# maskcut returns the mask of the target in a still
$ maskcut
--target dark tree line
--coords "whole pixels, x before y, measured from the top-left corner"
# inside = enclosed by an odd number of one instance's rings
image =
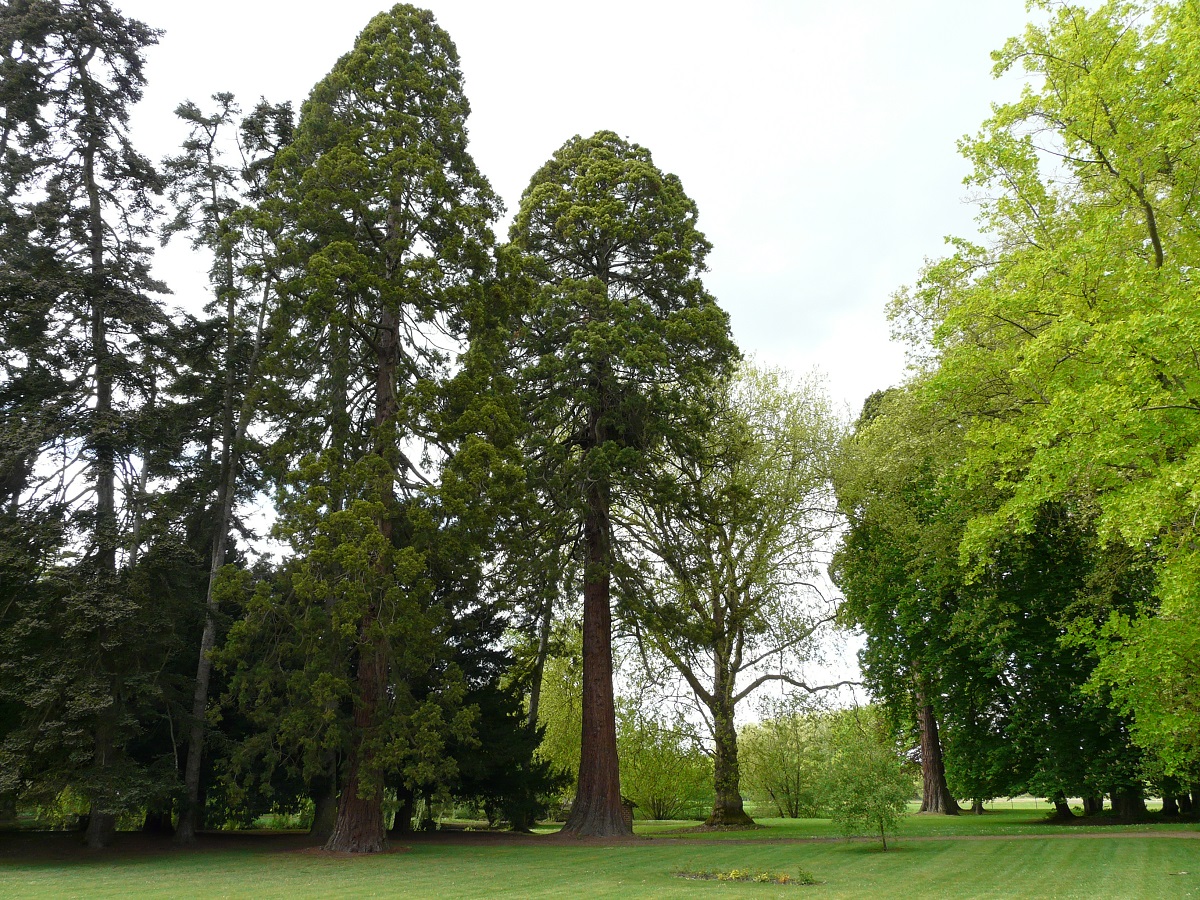
[[[923,812],[959,813],[957,798],[973,800],[977,812],[985,800],[1028,793],[1050,799],[1063,819],[1072,817],[1067,798],[1082,797],[1086,813],[1099,813],[1104,797],[1110,798],[1114,814],[1131,820],[1145,812],[1144,798],[1150,790],[1165,796],[1167,810],[1177,808],[1176,795],[1190,795],[1192,785],[1156,775],[1152,762],[1131,739],[1129,720],[1094,683],[1100,653],[1090,636],[1109,616],[1128,614],[1153,602],[1152,554],[1101,542],[1088,509],[1082,504],[1048,503],[1039,510],[1030,533],[1007,535],[974,567],[958,552],[970,518],[997,503],[997,492],[967,488],[961,481],[962,430],[951,415],[921,406],[917,386],[875,394],[867,403],[840,464],[839,497],[849,524],[831,569],[846,598],[840,615],[866,632],[861,661],[866,682],[901,732],[911,730],[923,768]]]

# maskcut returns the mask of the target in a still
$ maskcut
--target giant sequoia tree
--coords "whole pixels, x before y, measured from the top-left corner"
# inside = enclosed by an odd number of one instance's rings
[[[473,382],[469,391],[446,390],[454,355],[484,316],[482,281],[490,270],[490,224],[498,203],[466,150],[467,109],[455,47],[429,13],[401,5],[374,18],[304,105],[294,139],[276,169],[282,188],[284,299],[272,363],[277,382],[291,397],[276,450],[290,471],[282,473],[281,528],[297,554],[272,594],[259,595],[233,636],[233,646],[252,646],[255,633],[284,629],[269,658],[240,660],[239,690],[247,697],[271,689],[284,707],[274,726],[311,773],[341,760],[339,806],[329,849],[374,852],[383,848],[382,790],[387,772],[440,766],[440,732],[466,740],[471,713],[461,707],[462,677],[436,663],[448,612],[442,597],[471,582],[478,555],[465,535],[480,522],[462,497],[480,492],[479,473],[488,466],[486,411],[464,429],[454,424],[471,395],[487,396],[487,385]],[[436,670],[442,687],[416,695],[412,685]],[[279,666],[296,667],[286,684],[270,681]],[[460,375],[469,379],[478,373],[468,358]]]
[[[583,733],[578,792],[564,831],[572,836],[628,833],[621,815],[611,657],[611,581],[618,557],[619,510],[628,497],[645,497],[662,490],[660,456],[666,448],[685,454],[709,418],[708,394],[735,354],[725,314],[705,290],[700,278],[710,245],[696,227],[697,210],[675,176],[661,173],[646,150],[609,132],[571,139],[536,173],[524,194],[511,234],[513,244],[524,254],[537,291],[517,335],[517,378],[532,432],[528,439],[530,482],[549,512],[568,524],[567,537],[580,543],[583,562]]]

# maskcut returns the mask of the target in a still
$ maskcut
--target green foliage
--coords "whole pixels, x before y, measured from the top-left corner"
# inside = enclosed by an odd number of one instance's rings
[[[684,722],[659,719],[650,711],[627,706],[618,714],[618,744],[622,794],[634,801],[641,817],[660,820],[690,817],[712,801],[712,761],[694,741]]]
[[[670,476],[676,485],[676,496],[642,501],[628,510],[632,529],[649,558],[622,598],[624,610],[632,617],[645,641],[672,662],[706,704],[712,705],[744,671],[768,657],[777,669],[782,658],[803,658],[818,627],[829,614],[810,585],[816,576],[816,550],[835,525],[828,485],[842,429],[818,379],[795,380],[783,372],[743,365],[713,393],[714,419],[695,437],[702,446],[691,455],[672,461]],[[719,658],[729,684],[715,684],[710,658]],[[757,679],[751,689],[737,692],[736,703],[768,680],[786,680],[784,673]]]
[[[883,718],[870,708],[845,711],[833,725],[833,753],[829,763],[827,789],[828,807],[835,826],[845,834],[879,834],[884,851],[887,849],[886,834],[897,829],[915,792],[915,781],[910,767],[893,740]]]
[[[547,510],[578,524],[589,507],[585,485],[600,484],[605,504],[616,511],[626,497],[643,498],[660,489],[658,460],[693,443],[708,414],[708,393],[735,355],[726,314],[704,288],[700,278],[710,245],[696,227],[696,208],[675,176],[658,171],[648,150],[603,131],[588,138],[573,137],[532,177],[511,230],[512,247],[519,251],[533,292],[515,336],[516,381],[528,423],[526,461],[531,487]],[[567,542],[579,525],[562,526]]]
[[[818,379],[794,380],[782,372],[743,365],[713,392],[713,418],[695,437],[699,445],[673,461],[663,475],[673,483],[674,494],[643,499],[625,513],[643,555],[637,571],[625,574],[620,606],[644,647],[671,662],[715,722],[717,795],[738,791],[734,720],[737,705],[774,680],[812,691],[799,670],[816,651],[819,630],[832,619],[832,609],[815,589],[818,547],[836,524],[828,487],[842,428]]]
[[[503,346],[504,298],[493,289],[490,226],[499,204],[466,149],[466,104],[456,49],[429,12],[399,5],[374,18],[305,102],[292,142],[278,156],[265,206],[278,237],[281,292],[267,361],[273,384],[269,393],[279,430],[269,468],[278,486],[279,520],[275,531],[294,551],[277,578],[258,584],[221,657],[231,674],[231,698],[262,729],[244,748],[270,774],[276,766],[312,783],[340,774],[342,793],[364,801],[364,829],[379,828],[384,785],[448,793],[477,738],[478,705],[471,696],[494,677],[474,679],[463,647],[475,646],[468,629],[458,629],[482,603],[484,554],[499,514],[493,502],[518,475],[505,448],[515,435],[495,352]],[[382,831],[357,842],[347,836],[344,849],[379,849]]]
[[[792,708],[782,707],[773,710],[759,722],[744,726],[738,732],[739,760],[743,783],[749,796],[759,802],[772,804],[782,818],[808,818],[823,815],[828,799],[822,794],[831,745],[829,718],[815,713],[803,713]]]
[[[1115,610],[1138,608],[1149,598],[1145,559],[1121,546],[1100,547],[1086,507],[1047,504],[1038,514],[1031,534],[999,537],[976,571],[962,564],[958,550],[970,517],[985,514],[999,502],[995,492],[973,489],[961,479],[965,449],[955,420],[921,405],[930,382],[920,379],[907,389],[872,398],[846,450],[838,478],[839,498],[849,522],[831,571],[846,596],[841,615],[864,628],[868,639],[861,658],[865,675],[899,732],[907,731],[921,698],[933,705],[940,725],[949,787],[958,796],[985,798],[1030,792],[1049,797],[1095,795],[1126,789],[1138,781],[1139,754],[1129,746],[1127,722],[1106,706],[1104,697],[1084,690],[1098,662],[1094,641],[1078,640]]]
[[[0,97],[4,97],[0,144],[0,280],[5,301],[0,324],[0,566],[5,581],[0,637],[3,646],[4,748],[0,753],[0,781],[35,798],[55,796],[67,785],[92,808],[89,844],[102,846],[118,815],[148,802],[166,803],[176,783],[170,725],[179,719],[180,670],[185,671],[198,584],[197,561],[147,483],[148,458],[163,449],[156,426],[161,371],[175,361],[170,322],[154,294],[164,289],[150,276],[147,240],[158,212],[161,176],[130,140],[129,116],[144,87],[143,52],[157,42],[158,31],[122,15],[106,0],[27,0],[0,8]]]
[[[582,693],[581,632],[576,628],[564,629],[562,655],[550,656],[546,661],[538,713],[538,726],[545,730],[537,754],[557,769],[568,774],[572,780],[568,788],[572,794],[574,782],[579,770],[582,724]]]
[[[1133,714],[1135,739],[1180,774],[1197,763],[1193,747],[1172,735],[1196,731],[1193,681],[1163,675],[1187,666],[1196,594],[1194,550],[1198,443],[1195,291],[1192,282],[1200,246],[1196,215],[1196,105],[1198,24],[1192,4],[1107,2],[1093,10],[1043,1],[1047,22],[1010,41],[995,57],[998,74],[1020,65],[1034,77],[1016,102],[999,105],[978,135],[963,142],[962,150],[974,168],[968,182],[983,195],[980,220],[989,246],[956,242],[955,254],[928,267],[915,289],[896,296],[896,320],[937,367],[922,392],[928,402],[959,411],[966,425],[963,468],[971,488],[998,492],[998,503],[971,516],[962,541],[963,560],[978,568],[1012,531],[1032,534],[1047,503],[1077,504],[1095,519],[1099,541],[1152,550],[1157,559],[1156,601],[1119,614],[1107,629],[1092,630],[1105,660],[1096,675],[1097,691],[1112,690],[1119,705]],[[1165,655],[1147,652],[1137,636],[1153,634]]]

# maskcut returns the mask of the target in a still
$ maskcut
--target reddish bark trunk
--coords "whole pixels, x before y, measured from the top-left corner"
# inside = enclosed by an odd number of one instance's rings
[[[621,801],[612,671],[609,543],[610,527],[608,499],[602,486],[594,483],[588,487],[588,506],[584,530],[586,559],[583,628],[583,687],[581,759],[576,797],[561,834],[574,837],[632,835],[632,827],[625,822]]]
[[[353,723],[354,731],[333,832],[324,846],[326,850],[348,852],[381,852],[387,845],[383,819],[383,794],[379,776],[374,764],[375,744],[380,723],[380,708],[387,688],[388,650],[384,637],[376,633],[380,609],[374,606],[365,612],[359,628],[359,654],[357,676],[357,697]],[[389,462],[388,473],[379,484],[380,496],[386,507],[382,516],[375,520],[376,527],[390,546],[393,536],[394,475],[397,437],[391,431],[397,411],[396,378],[399,340],[396,315],[386,307],[381,310],[376,358],[375,419],[375,451]],[[376,573],[383,581],[390,576],[390,563],[381,560]]]
[[[333,831],[325,845],[325,850],[358,853],[382,852],[386,846],[382,807],[383,795],[372,773],[374,749],[373,743],[378,725],[379,708],[385,687],[387,666],[383,648],[376,642],[364,642],[360,654],[357,681],[359,694],[354,717],[354,739],[351,745],[347,767],[347,776],[340,795],[337,816]],[[370,629],[374,622],[367,621],[363,626],[364,631]]]
[[[919,708],[918,718],[920,727],[922,779],[922,801],[920,812],[936,814],[957,815],[961,810],[956,800],[951,795],[946,783],[943,757],[935,714],[931,704],[922,703]]]

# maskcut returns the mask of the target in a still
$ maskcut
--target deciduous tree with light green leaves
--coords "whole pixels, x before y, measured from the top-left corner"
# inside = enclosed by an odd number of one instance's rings
[[[830,477],[843,430],[818,378],[796,379],[783,372],[743,364],[713,395],[715,410],[712,421],[699,435],[699,448],[669,461],[664,471],[677,489],[671,498],[631,499],[627,515],[633,540],[643,555],[636,574],[630,574],[622,592],[622,611],[645,650],[669,661],[694,694],[711,727],[714,757],[714,803],[708,825],[750,824],[739,789],[736,708],[766,684],[813,693],[846,684],[815,685],[805,680],[803,666],[817,651],[822,629],[833,621],[835,606],[819,590],[819,546],[838,526]]]
[[[824,801],[821,792],[830,745],[828,717],[815,712],[805,712],[795,704],[786,702],[765,705],[763,718],[738,730],[739,764],[747,793],[758,802],[773,805],[780,817],[815,817],[824,813]]]
[[[1154,549],[1159,559],[1156,599],[1131,616],[1114,617],[1093,635],[1102,641],[1106,660],[1096,677],[1111,686],[1116,703],[1133,714],[1133,738],[1160,758],[1171,773],[1196,775],[1200,703],[1193,673],[1200,636],[1200,555],[1196,512],[1200,507],[1200,298],[1194,280],[1200,257],[1200,143],[1200,15],[1194,2],[1113,2],[1092,9],[1056,2],[1038,2],[1047,22],[1010,41],[996,56],[996,73],[1020,67],[1032,76],[1019,101],[998,105],[980,133],[961,145],[974,170],[968,182],[980,192],[985,247],[957,241],[955,254],[928,267],[917,287],[896,297],[900,327],[930,340],[937,371],[929,382],[930,397],[969,415],[966,464],[977,483],[995,483],[1006,495],[994,512],[974,518],[967,530],[963,552],[980,557],[1011,528],[1029,532],[1044,503],[1065,499],[1095,507],[1100,538]]]
[[[842,711],[832,725],[833,751],[828,763],[827,776],[823,793],[833,822],[845,835],[864,834],[879,835],[883,851],[887,850],[886,836],[897,829],[915,792],[915,780],[907,760],[896,745],[884,720],[872,707]]]

